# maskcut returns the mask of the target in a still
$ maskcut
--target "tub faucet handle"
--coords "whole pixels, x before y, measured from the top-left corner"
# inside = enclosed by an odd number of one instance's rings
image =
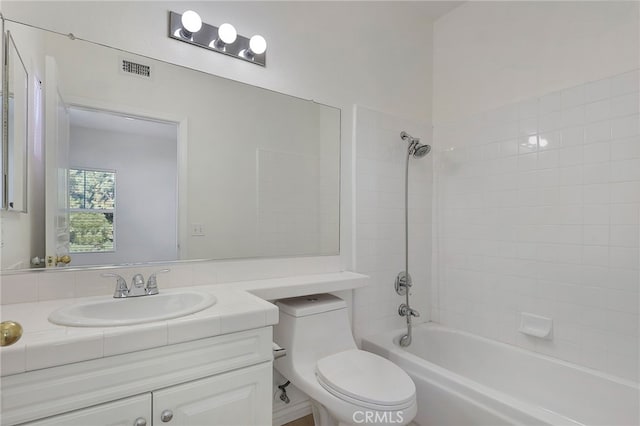
[[[399,306],[398,310],[398,314],[403,317],[406,316],[419,317],[420,315],[418,311],[409,307],[407,304],[403,303]]]

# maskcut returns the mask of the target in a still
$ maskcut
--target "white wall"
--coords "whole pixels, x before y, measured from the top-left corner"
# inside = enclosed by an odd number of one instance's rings
[[[177,260],[177,246],[177,139],[165,139],[134,134],[81,127],[71,125],[70,136],[70,155],[69,164],[71,168],[106,170],[116,171],[115,247],[115,251],[106,253],[77,253],[72,256],[74,266],[130,263]]]
[[[341,192],[341,268],[350,268],[352,260],[352,122],[352,105],[357,103],[399,116],[428,120],[431,114],[431,21],[451,5],[441,3],[280,2],[16,2],[3,1],[3,10],[7,17],[96,41],[274,90],[336,106],[342,109]],[[205,22],[218,25],[225,21],[233,22],[241,35],[263,34],[268,42],[268,67],[262,68],[171,40],[166,36],[167,10],[183,11],[190,8],[198,10]],[[131,28],[136,28],[136,37],[131,36]],[[85,19],[76,19],[82,16],[92,17]]]
[[[638,13],[637,2],[630,1],[556,2],[516,1],[482,1],[466,3],[440,19],[435,25],[434,38],[434,125],[476,112],[486,111],[506,104],[607,77],[638,67]]]
[[[437,240],[433,316],[439,322],[630,379],[638,380],[640,193],[640,155],[638,2],[517,2],[466,3],[435,25],[434,111],[436,155],[436,206]],[[554,334],[551,342],[525,336],[518,331],[521,311],[554,318]]]

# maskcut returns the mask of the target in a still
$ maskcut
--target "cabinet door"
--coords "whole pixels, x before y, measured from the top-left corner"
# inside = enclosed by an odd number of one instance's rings
[[[257,425],[271,425],[272,417],[271,385],[272,379],[272,363],[269,362],[195,381],[153,392],[153,425],[158,426],[166,424],[184,426],[223,425],[236,425],[240,426]]]
[[[151,393],[145,394],[103,404],[40,420],[23,424],[25,426],[139,426],[151,426]]]

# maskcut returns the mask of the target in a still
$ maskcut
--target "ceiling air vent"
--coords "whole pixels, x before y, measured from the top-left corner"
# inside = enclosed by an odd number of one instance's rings
[[[151,78],[151,67],[148,65],[141,64],[129,61],[125,59],[122,59],[121,71],[125,73],[132,74],[140,77],[144,77]]]

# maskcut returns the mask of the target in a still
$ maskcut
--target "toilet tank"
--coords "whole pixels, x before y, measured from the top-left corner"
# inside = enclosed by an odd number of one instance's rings
[[[274,342],[287,349],[287,356],[280,359],[286,362],[312,362],[331,354],[350,349],[355,349],[356,345],[352,333],[346,304],[344,300],[329,294],[319,294],[278,300],[276,304],[279,309],[279,323],[274,329]]]

